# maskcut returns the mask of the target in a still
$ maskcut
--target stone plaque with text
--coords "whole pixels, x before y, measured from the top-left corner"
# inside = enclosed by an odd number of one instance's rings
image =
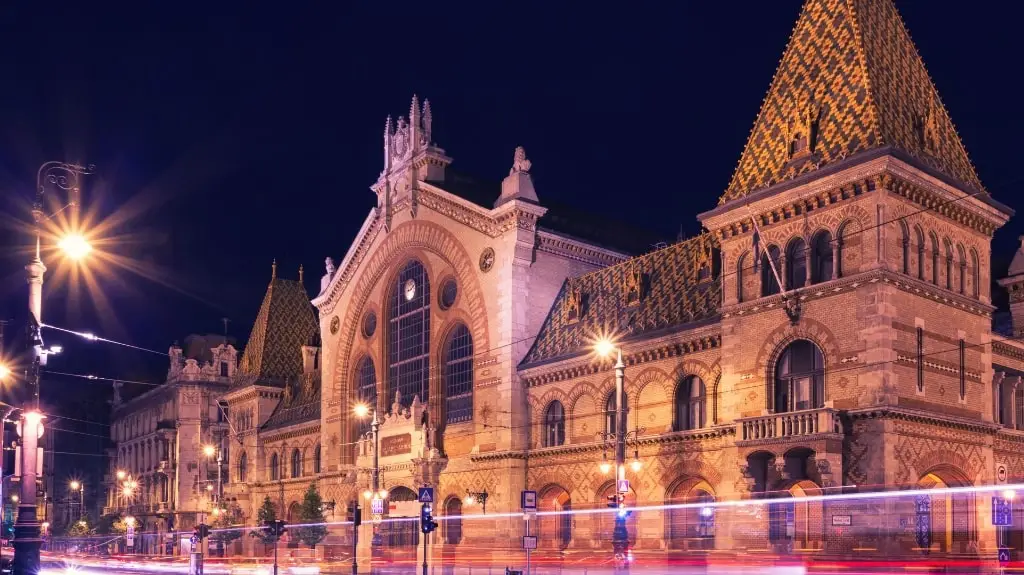
[[[393,436],[385,437],[380,439],[381,449],[380,457],[386,457],[411,453],[411,447],[412,439],[411,434],[402,434]]]

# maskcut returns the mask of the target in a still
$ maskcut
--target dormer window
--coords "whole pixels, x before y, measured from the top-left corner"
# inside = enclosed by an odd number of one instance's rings
[[[220,377],[229,377],[229,366],[227,361],[220,361]]]

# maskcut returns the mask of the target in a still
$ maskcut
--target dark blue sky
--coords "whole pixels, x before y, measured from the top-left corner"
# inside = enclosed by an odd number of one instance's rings
[[[10,3],[0,10],[0,119],[0,186],[6,199],[0,266],[0,300],[4,317],[17,318],[24,308],[22,233],[12,225],[28,205],[38,164],[51,158],[96,163],[99,172],[85,185],[85,207],[118,221],[111,250],[142,265],[155,282],[123,269],[106,274],[99,284],[114,313],[97,311],[88,296],[70,303],[64,290],[47,290],[46,320],[160,350],[191,332],[221,331],[220,317],[231,317],[230,334],[245,340],[276,259],[280,275],[295,276],[302,262],[310,291],[318,284],[324,256],[341,257],[375,199],[368,188],[381,169],[384,116],[406,114],[413,92],[433,102],[435,138],[461,170],[497,181],[507,173],[515,145],[527,147],[539,196],[659,231],[667,237],[699,231],[694,215],[713,206],[728,182],[800,9],[800,1],[766,2],[650,2],[581,6],[572,2],[127,3]],[[916,1],[896,2],[985,184],[995,197],[1017,208],[1019,141],[1024,125],[1013,64],[1020,57],[1018,19],[1011,4]],[[66,340],[67,353],[53,367],[105,376],[159,378],[163,358]],[[1023,227],[1017,220],[996,236],[997,259],[1010,257]],[[109,387],[56,381],[54,389],[96,401]]]

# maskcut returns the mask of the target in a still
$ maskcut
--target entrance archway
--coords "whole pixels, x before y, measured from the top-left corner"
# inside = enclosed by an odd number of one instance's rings
[[[388,519],[408,518],[408,520],[387,521],[381,524],[380,529],[385,550],[385,557],[391,564],[415,566],[417,545],[419,544],[419,505],[417,501],[417,494],[409,488],[402,486],[397,486],[390,489],[387,503]]]
[[[666,515],[667,544],[669,549],[694,551],[714,549],[715,532],[715,508],[701,503],[713,503],[715,499],[714,491],[708,482],[700,478],[686,478],[676,483],[669,491],[666,498],[669,504],[687,504],[682,508],[670,508]]]
[[[968,492],[948,493],[921,495],[915,498],[916,524],[916,541],[918,549],[942,552],[964,552],[975,534],[975,502],[974,495]],[[924,474],[918,482],[918,488],[938,490],[970,486],[971,483],[964,474],[953,468],[944,466],[935,468]]]
[[[539,516],[539,540],[538,544],[545,548],[561,550],[567,548],[571,542],[573,526],[572,505],[570,495],[567,490],[559,485],[550,485],[540,491],[538,506],[540,512],[559,512],[556,514]]]

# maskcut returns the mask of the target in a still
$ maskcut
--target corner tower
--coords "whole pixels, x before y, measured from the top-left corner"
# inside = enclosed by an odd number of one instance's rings
[[[723,263],[722,341],[722,401],[738,420],[784,417],[788,411],[816,410],[825,420],[849,423],[818,429],[815,437],[789,438],[769,448],[776,452],[775,463],[746,459],[763,446],[741,441],[737,456],[755,473],[777,473],[794,447],[803,449],[847,484],[917,484],[938,448],[912,436],[935,436],[965,421],[992,421],[991,363],[990,244],[992,235],[1013,213],[987,194],[892,0],[806,0],[736,169],[717,207],[699,218],[721,243]],[[930,424],[894,425],[911,413],[928,413]],[[811,378],[792,378],[799,357]],[[973,469],[957,471],[977,483],[984,479]],[[786,490],[784,474],[765,484]]]

